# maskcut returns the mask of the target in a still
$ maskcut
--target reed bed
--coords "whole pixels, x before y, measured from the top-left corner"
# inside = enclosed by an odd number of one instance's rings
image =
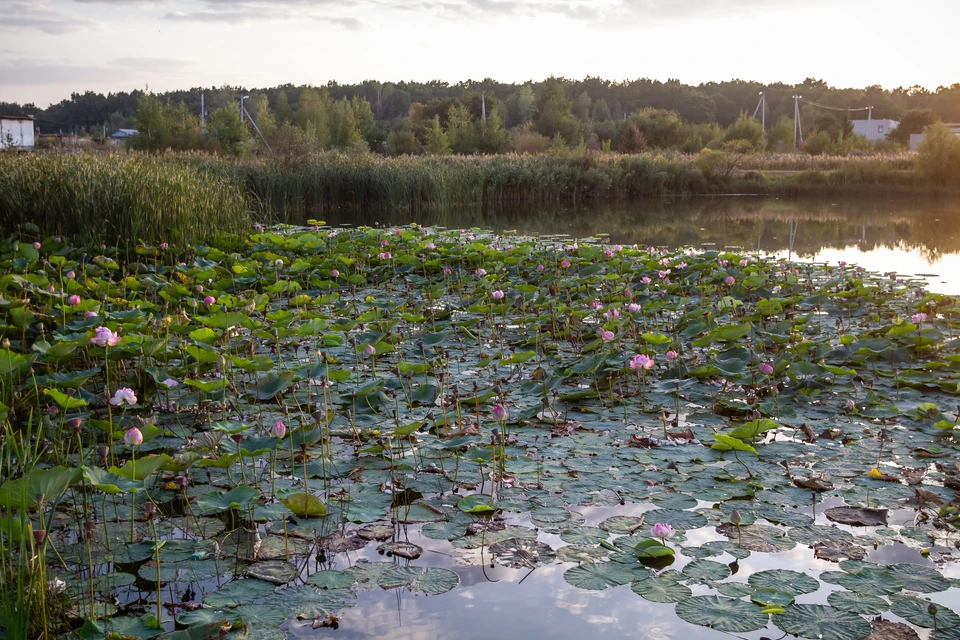
[[[914,194],[930,188],[928,182],[913,169],[913,157],[906,154],[814,158],[803,154],[766,154],[748,157],[729,176],[706,176],[697,167],[695,155],[667,151],[630,155],[570,151],[535,155],[399,157],[335,153],[323,153],[300,158],[224,158],[196,153],[148,155],[138,153],[25,155],[0,157],[0,228],[33,221],[46,233],[76,234],[102,242],[194,242],[251,223],[251,217],[299,224],[327,209],[346,208],[406,209],[600,202],[737,193],[794,196],[812,195]]]
[[[188,166],[176,156],[151,156],[143,154],[74,154],[0,155],[0,219],[4,227],[15,227],[23,223],[33,223],[46,233],[82,238],[100,243],[124,245],[166,242],[181,245],[209,239],[221,232],[247,226],[250,220],[241,190],[220,171]]]

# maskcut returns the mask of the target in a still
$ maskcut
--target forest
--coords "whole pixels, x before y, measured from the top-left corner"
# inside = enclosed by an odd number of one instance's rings
[[[270,88],[218,87],[151,93],[138,90],[105,95],[88,91],[41,109],[32,104],[0,103],[0,113],[27,113],[35,116],[40,133],[75,133],[94,136],[108,135],[120,128],[135,128],[149,133],[136,143],[142,148],[207,149],[236,154],[261,147],[257,140],[266,140],[273,151],[292,156],[327,149],[352,149],[394,154],[496,153],[510,151],[535,153],[553,147],[583,147],[633,153],[650,148],[670,148],[693,153],[722,140],[743,114],[756,115],[761,91],[766,94],[763,139],[752,141],[755,150],[790,151],[794,149],[794,95],[801,95],[800,116],[804,149],[813,154],[876,150],[851,135],[850,119],[867,118],[867,106],[873,119],[898,119],[902,124],[889,138],[892,150],[907,142],[911,134],[936,121],[960,121],[960,84],[931,91],[918,86],[886,90],[876,85],[860,89],[831,87],[825,81],[811,78],[798,85],[737,80],[689,85],[676,80],[660,81],[645,78],[621,82],[589,77],[582,80],[555,78],[520,84],[501,83],[491,79],[450,83],[440,81],[384,83],[373,80],[351,85],[331,82],[323,87],[283,85]],[[238,106],[240,96],[246,97],[246,110],[263,134],[263,139],[241,124]],[[206,121],[201,123],[201,94],[205,103]]]

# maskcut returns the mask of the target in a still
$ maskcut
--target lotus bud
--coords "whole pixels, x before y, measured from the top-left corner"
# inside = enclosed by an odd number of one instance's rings
[[[730,523],[738,527],[742,522],[742,518],[740,512],[737,510],[733,510],[730,516]]]
[[[98,456],[102,459],[106,459],[108,454],[108,447],[105,445],[98,445],[96,450]]]
[[[37,545],[41,545],[44,541],[46,536],[46,530],[42,529],[37,529],[33,531],[34,539]]]
[[[934,603],[930,602],[927,608],[928,615],[929,614],[932,616],[936,616],[938,611],[937,607]]]

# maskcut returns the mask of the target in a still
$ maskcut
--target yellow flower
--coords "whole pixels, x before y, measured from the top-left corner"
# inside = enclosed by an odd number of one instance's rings
[[[372,432],[374,436],[379,436],[380,434],[380,430],[378,429],[376,429]]]
[[[883,474],[876,468],[872,468],[868,471],[867,476],[874,479],[878,479],[882,477]]]

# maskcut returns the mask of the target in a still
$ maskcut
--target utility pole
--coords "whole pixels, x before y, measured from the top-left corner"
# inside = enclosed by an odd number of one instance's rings
[[[872,120],[872,111],[873,107],[872,105],[868,107],[868,122]]]
[[[794,117],[794,149],[798,149],[798,138],[802,143],[802,132],[800,129],[800,119],[799,100],[802,96],[795,94],[793,97],[795,102]]]
[[[201,119],[201,133],[204,138],[206,133],[205,128],[205,110],[204,95],[205,94],[201,93],[201,107],[200,111]]]
[[[485,125],[486,123],[486,119],[485,96],[485,91],[481,91],[482,114],[482,120]]]
[[[243,122],[245,109],[244,108],[244,100],[250,96],[244,96],[241,92],[240,101],[240,115],[241,123]]]
[[[761,120],[762,126],[765,130],[765,113],[766,109],[765,102],[765,92],[759,92],[760,98],[757,107],[754,112],[753,117],[755,118],[758,111],[761,113]]]

